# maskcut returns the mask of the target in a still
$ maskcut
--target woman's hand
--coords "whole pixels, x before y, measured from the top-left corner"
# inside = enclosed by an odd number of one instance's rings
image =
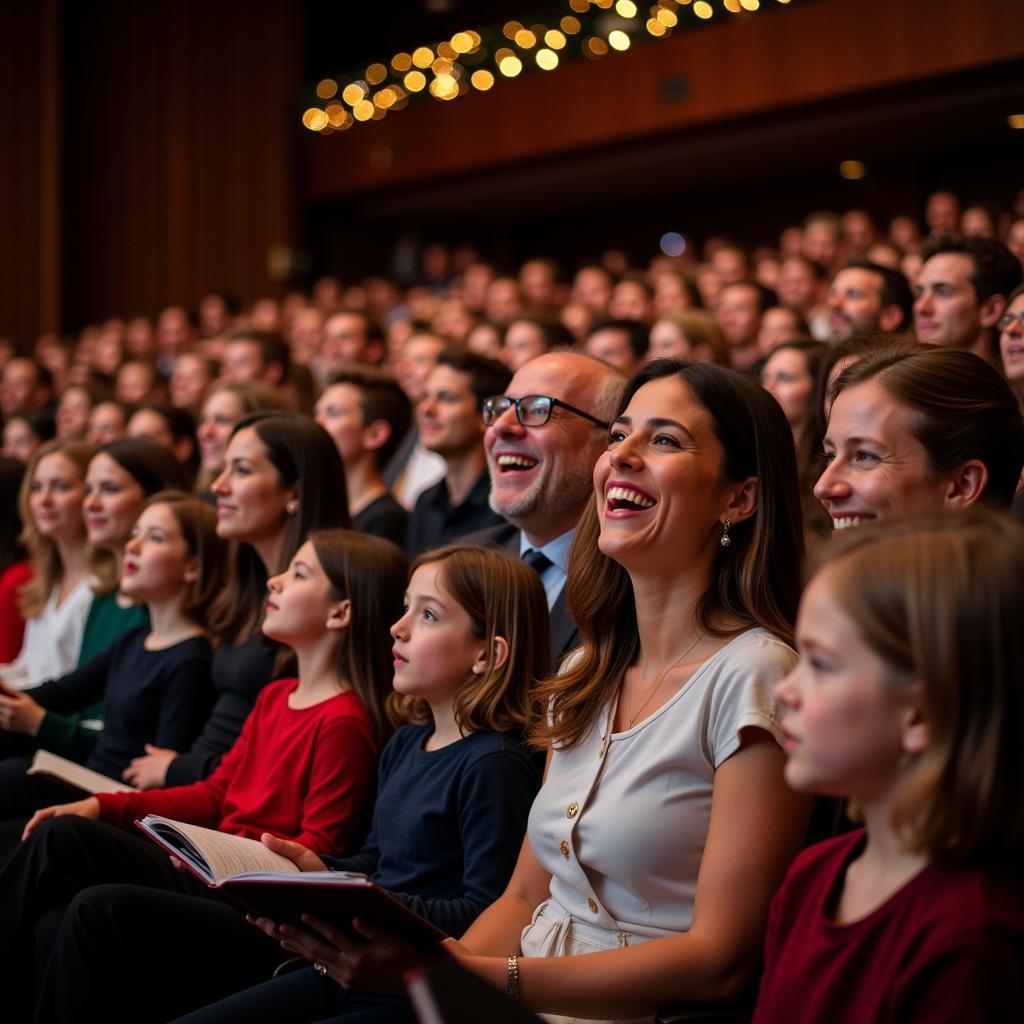
[[[160,748],[146,743],[145,748],[146,754],[132,760],[122,774],[122,780],[141,790],[164,787],[166,783],[166,775],[171,762],[178,756],[178,752],[167,748]]]
[[[276,837],[268,833],[262,833],[261,840],[263,845],[273,852],[280,854],[293,862],[300,871],[305,872],[326,871],[327,866],[316,853],[298,843]]]
[[[0,694],[0,727],[10,732],[33,736],[37,734],[46,712],[33,698],[24,692],[11,690],[5,687]]]
[[[37,811],[26,825],[22,835],[24,841],[39,825],[52,818],[67,815],[75,815],[95,820],[99,820],[100,810],[99,801],[93,796],[80,801],[61,805],[54,805]]]
[[[357,918],[352,923],[355,930],[369,939],[371,943],[363,943],[353,939],[339,930],[310,915],[302,915],[303,923],[318,934],[285,924],[281,925],[267,919],[249,915],[247,919],[281,944],[282,948],[325,968],[324,977],[329,977],[344,988],[404,996],[405,990],[404,974],[409,968],[423,962],[423,956],[398,937]]]

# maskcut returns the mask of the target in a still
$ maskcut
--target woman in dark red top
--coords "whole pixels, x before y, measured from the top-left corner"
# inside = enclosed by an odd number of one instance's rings
[[[801,662],[775,691],[785,707],[786,780],[797,790],[849,797],[865,828],[809,849],[797,859],[773,903],[755,1024],[814,1022],[977,1022],[1017,1019],[1024,1004],[1024,899],[1020,871],[1024,855],[1024,818],[1018,805],[1024,784],[1024,755],[1019,733],[1024,717],[1024,638],[1018,624],[1024,581],[1024,530],[1005,517],[981,511],[852,530],[805,591],[796,630]]]

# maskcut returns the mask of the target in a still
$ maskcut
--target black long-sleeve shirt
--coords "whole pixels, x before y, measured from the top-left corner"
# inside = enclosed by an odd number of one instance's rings
[[[147,650],[144,643],[151,630],[147,624],[121,636],[104,651],[77,670],[27,691],[44,709],[66,715],[104,700],[104,727],[86,766],[117,779],[133,758],[143,755],[146,742],[174,749],[186,749],[198,735],[213,700],[211,677],[212,648],[206,637],[194,637],[160,650]]]

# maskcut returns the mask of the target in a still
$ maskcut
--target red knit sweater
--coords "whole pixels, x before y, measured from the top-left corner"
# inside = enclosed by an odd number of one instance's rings
[[[235,744],[209,778],[187,786],[141,792],[99,795],[101,820],[127,828],[148,812],[256,839],[265,832],[296,841],[322,854],[345,853],[362,839],[374,796],[378,748],[362,704],[352,691],[340,694],[314,706],[297,710],[288,707],[288,697],[298,684],[295,679],[281,679],[264,687]]]

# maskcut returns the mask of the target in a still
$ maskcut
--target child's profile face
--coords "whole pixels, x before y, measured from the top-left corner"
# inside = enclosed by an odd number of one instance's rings
[[[896,679],[893,670],[864,640],[857,625],[835,598],[841,579],[834,566],[826,567],[811,580],[801,603],[797,626],[798,665],[777,685],[775,693],[782,706],[781,725],[785,733],[784,746],[788,756],[784,777],[796,791],[853,797],[861,801],[878,799],[897,779],[899,762],[905,751],[905,734],[913,713],[907,686]]]
[[[431,562],[421,566],[413,572],[406,592],[404,615],[391,627],[395,668],[394,687],[400,693],[419,697],[431,704],[450,702],[455,693],[468,677],[486,670],[487,642],[473,637],[471,618],[445,588],[442,563]]]
[[[297,551],[286,570],[268,580],[268,597],[262,631],[268,637],[293,646],[307,640],[316,641],[324,636],[331,611],[331,585],[319,562],[313,542],[307,540]]]

